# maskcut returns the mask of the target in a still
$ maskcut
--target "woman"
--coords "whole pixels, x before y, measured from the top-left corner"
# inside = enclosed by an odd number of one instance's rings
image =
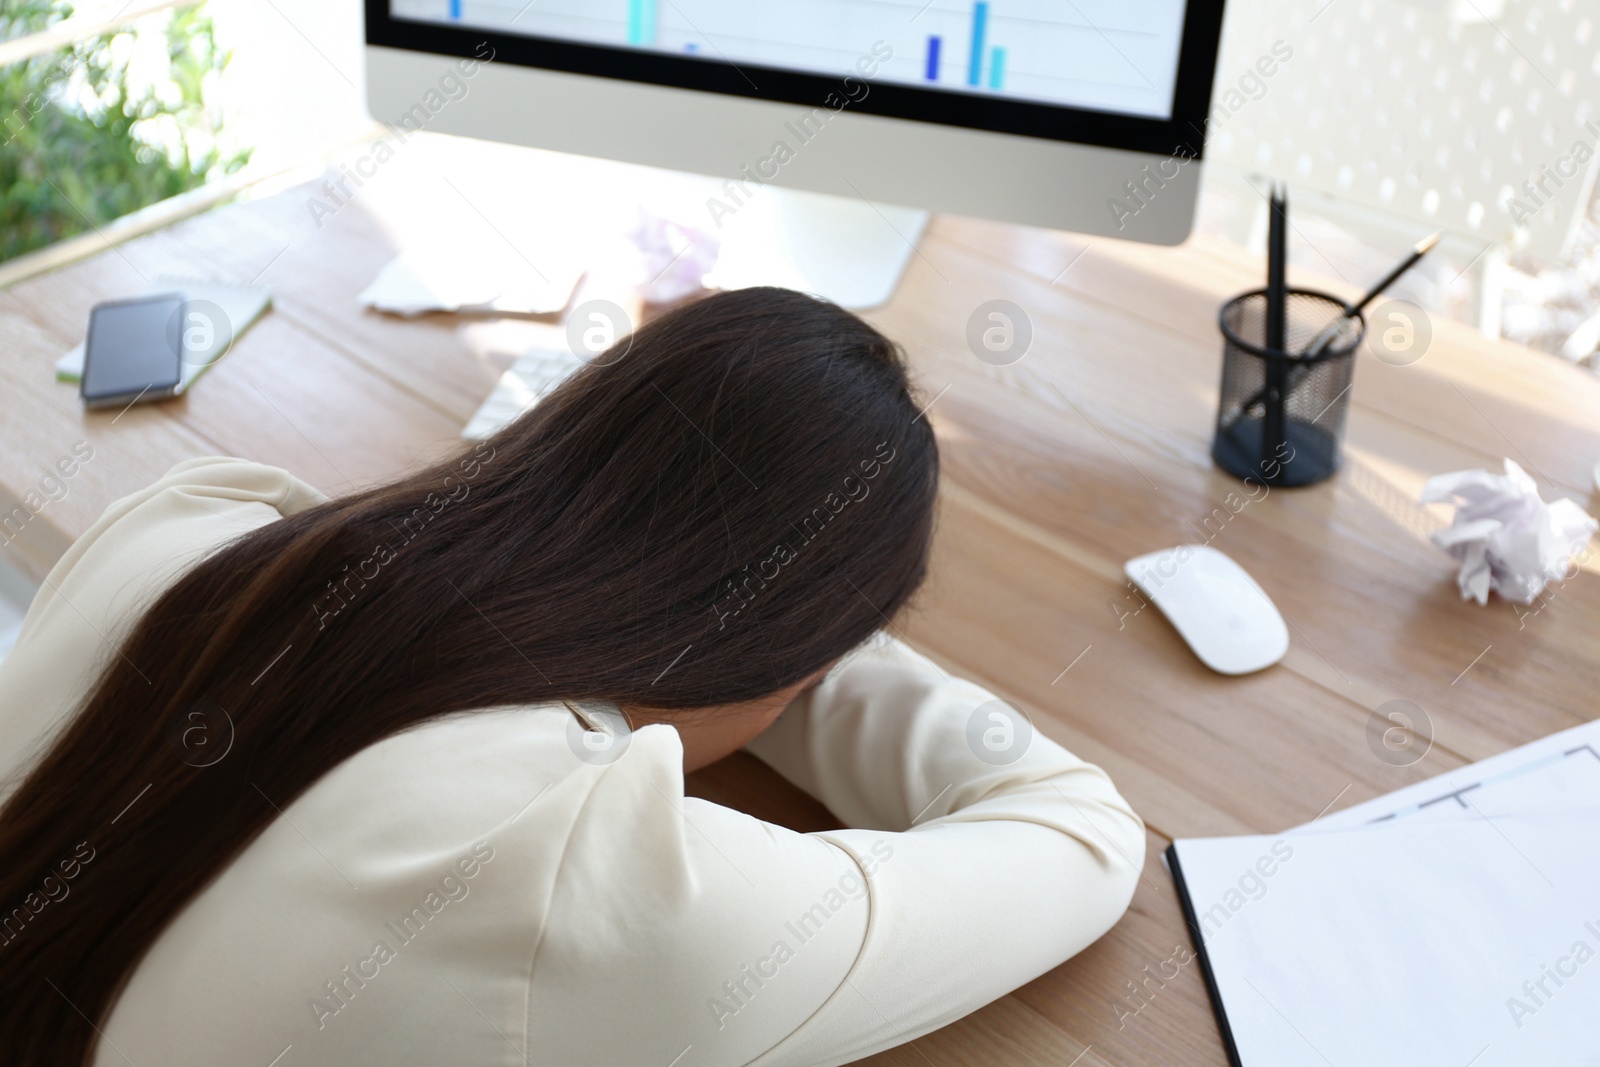
[[[110,509],[53,569],[0,676],[0,908],[0,1059],[15,1065],[407,1064],[792,1065],[845,1063],[946,1024],[1059,963],[1105,932],[1127,906],[1143,855],[1142,826],[1102,773],[1042,738],[1003,759],[966,739],[988,695],[878,633],[916,591],[927,566],[938,470],[936,446],[893,345],[854,316],[808,297],[769,288],[717,295],[654,320],[480,447],[393,483],[331,500],[282,470],[232,459],[192,460]],[[854,828],[804,836],[683,794],[683,775],[746,745]]]

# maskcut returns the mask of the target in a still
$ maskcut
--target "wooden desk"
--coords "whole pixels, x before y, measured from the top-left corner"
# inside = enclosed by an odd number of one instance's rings
[[[1450,560],[1425,540],[1444,515],[1413,503],[1428,475],[1518,458],[1549,492],[1572,494],[1592,510],[1589,467],[1600,455],[1600,381],[1548,358],[1440,321],[1432,349],[1413,367],[1360,357],[1341,475],[1313,489],[1274,491],[1233,515],[1224,502],[1238,484],[1209,463],[1220,349],[1214,315],[1225,297],[1260,283],[1261,262],[1238,249],[1200,238],[1179,249],[1149,248],[953,218],[935,220],[893,304],[869,317],[909,348],[940,436],[946,476],[933,577],[904,630],[923,651],[1025,709],[1045,733],[1106,768],[1149,825],[1146,871],[1129,915],[1106,937],[1071,962],[958,1024],[877,1058],[882,1064],[1160,1066],[1225,1062],[1200,977],[1192,963],[1141,1002],[1129,993],[1188,942],[1160,852],[1172,837],[1275,831],[1594,717],[1600,665],[1594,650],[1600,592],[1587,574],[1558,587],[1536,616],[1460,602]],[[146,484],[182,457],[229,452],[284,466],[333,493],[384,478],[455,446],[459,430],[519,346],[561,336],[554,324],[467,324],[447,315],[407,322],[359,311],[355,297],[386,261],[426,227],[456,228],[458,240],[533,241],[562,221],[614,233],[640,201],[679,179],[643,170],[423,136],[318,228],[306,208],[313,187],[292,188],[214,211],[0,294],[0,494],[15,502],[80,438],[96,452],[6,551],[37,573],[114,498]],[[86,415],[71,388],[52,381],[49,362],[80,338],[92,303],[134,292],[163,271],[268,285],[277,305],[183,401]],[[1119,572],[1124,558],[1197,538],[1209,518],[1213,541],[1260,580],[1290,621],[1293,645],[1283,664],[1242,680],[1208,673],[1154,609],[1139,611]],[[733,759],[695,778],[697,792],[806,830],[828,825],[828,815],[749,759]],[[1036,329],[1031,353],[1003,370],[978,361],[965,345],[967,318],[979,303],[1001,296],[1023,306]],[[1430,716],[1434,743],[1420,763],[1399,768],[1377,757],[1366,740],[1371,711],[1394,697],[1416,701]],[[483,180],[510,176],[514,195],[497,201]],[[1296,281],[1350,293],[1354,288],[1296,271]]]

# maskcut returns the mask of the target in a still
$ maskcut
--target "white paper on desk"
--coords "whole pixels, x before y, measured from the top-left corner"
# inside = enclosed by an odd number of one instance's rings
[[[1600,805],[1454,820],[1410,820],[1359,829],[1286,836],[1187,840],[1178,843],[1179,861],[1205,937],[1205,947],[1244,1067],[1466,1067],[1590,1067],[1600,1046]],[[1269,877],[1247,878],[1275,845],[1292,850]],[[1569,972],[1559,987],[1545,977],[1546,966]]]
[[[1458,768],[1294,828],[1290,834],[1352,828],[1391,818],[1397,819],[1423,815],[1436,816],[1445,812],[1470,813],[1466,801],[1479,808],[1487,802],[1496,810],[1515,801],[1520,807],[1558,809],[1581,804],[1600,803],[1600,792],[1595,792],[1594,766],[1600,765],[1600,720],[1579,725],[1464,767]],[[1459,792],[1464,802],[1451,799]]]
[[[1485,604],[1491,589],[1514,603],[1530,604],[1550,582],[1566,576],[1573,558],[1583,551],[1600,524],[1571,500],[1560,498],[1546,504],[1540,496],[1535,482],[1511,458],[1505,458],[1503,476],[1476,469],[1431,477],[1422,490],[1421,502],[1451,502],[1457,509],[1451,526],[1429,536],[1461,562],[1457,584],[1463,598]]]
[[[441,310],[469,314],[553,314],[568,304],[583,270],[576,263],[552,256],[538,266],[514,255],[472,253],[469,257],[458,250],[434,251],[413,248],[389,262],[358,298],[364,306],[408,317]]]
[[[209,301],[221,309],[230,325],[234,342],[264,313],[271,303],[271,296],[267,289],[183,278],[158,277],[145,289],[148,294],[180,292],[190,301]],[[76,382],[81,381],[84,358],[84,344],[80,343],[55,361],[55,375],[58,380]],[[226,354],[227,349],[219,348],[210,363],[198,364],[184,361],[179,392],[183,391],[205,370]]]

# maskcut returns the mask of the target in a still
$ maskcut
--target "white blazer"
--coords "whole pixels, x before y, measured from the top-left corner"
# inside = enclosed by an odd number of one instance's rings
[[[559,704],[496,708],[434,720],[372,745],[320,779],[183,910],[140,963],[106,1023],[94,1063],[100,1067],[495,1065],[595,1065],[599,1067],[795,1067],[851,1062],[948,1024],[1063,962],[1102,935],[1126,910],[1144,860],[1143,826],[1103,773],[1039,735],[1008,765],[978,758],[973,713],[994,697],[881,634],[842,662],[750,748],[852,828],[804,835],[684,794],[681,741],[670,725],[643,726],[613,762],[577,758],[569,737],[574,717]],[[53,569],[0,673],[0,773],[8,796],[148,603],[181,572],[232,537],[327,499],[283,470],[234,458],[184,461],[153,486],[114,503]]]

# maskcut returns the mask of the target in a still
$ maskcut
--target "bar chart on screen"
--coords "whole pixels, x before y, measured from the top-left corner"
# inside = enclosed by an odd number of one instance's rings
[[[878,57],[873,80],[945,92],[1005,96],[1011,99],[1169,119],[1184,23],[1184,0],[971,0],[591,0],[390,0],[396,18],[459,24],[530,37],[656,52],[748,68],[752,81],[762,68],[845,77],[866,54]]]

